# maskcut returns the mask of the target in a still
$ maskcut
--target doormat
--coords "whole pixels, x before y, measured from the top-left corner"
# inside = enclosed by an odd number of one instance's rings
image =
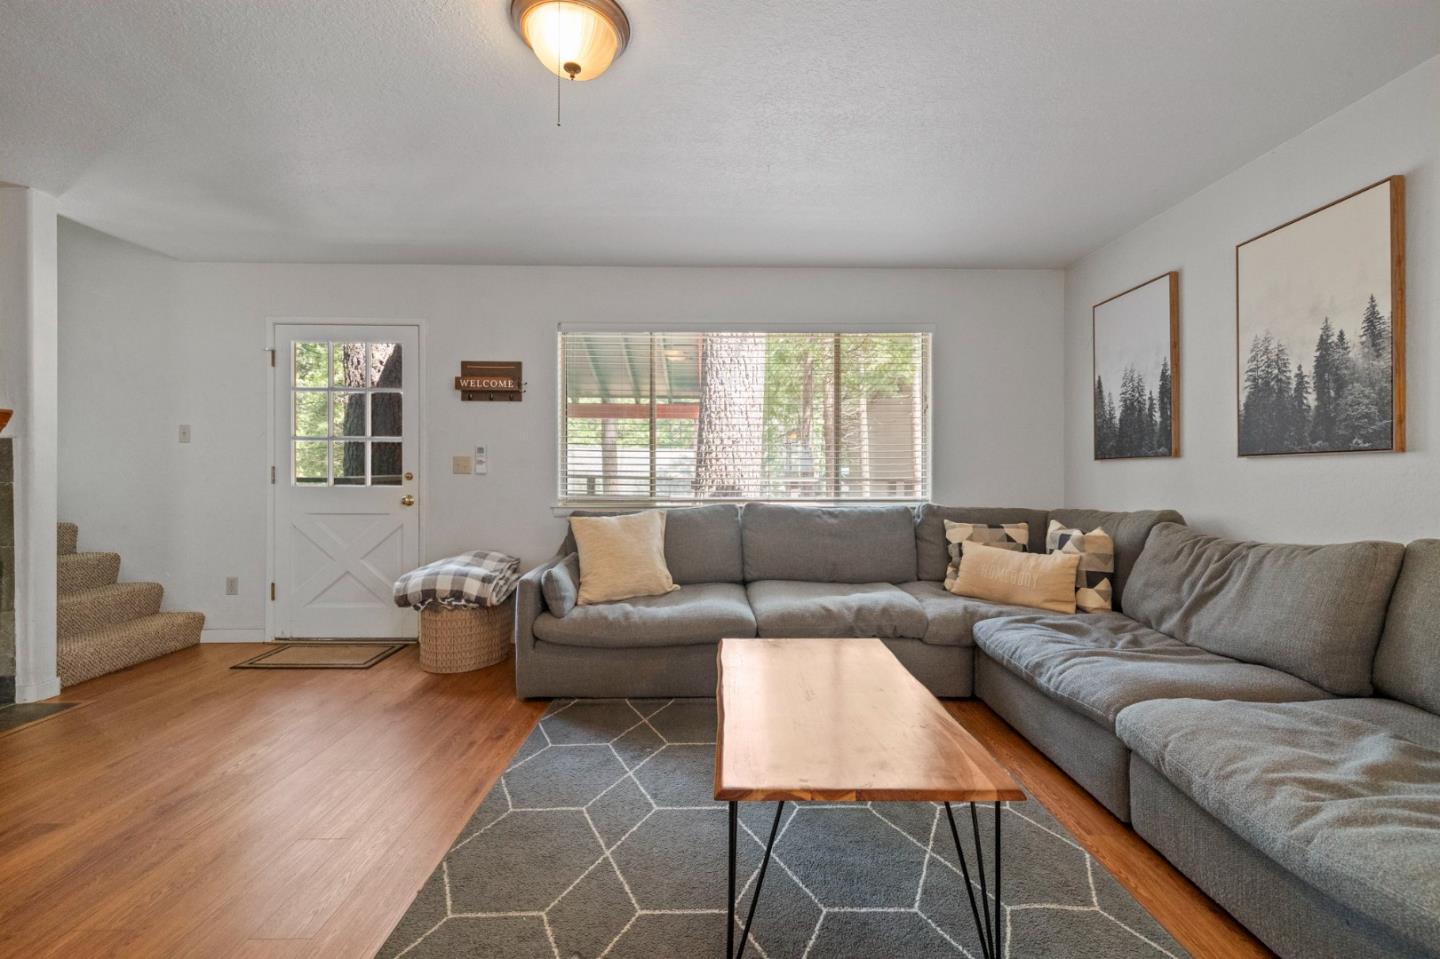
[[[234,665],[231,669],[368,669],[405,648],[409,643],[374,643],[321,641],[317,642],[291,642],[278,645],[276,649],[268,651]]]
[[[0,707],[0,734],[12,732],[60,713],[81,704],[72,702],[63,703],[35,703],[17,704]]]

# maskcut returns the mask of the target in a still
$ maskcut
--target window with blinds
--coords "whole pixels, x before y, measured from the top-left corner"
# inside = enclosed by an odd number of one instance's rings
[[[561,332],[559,338],[561,400],[559,497],[562,505],[665,504],[744,500],[816,502],[924,500],[929,492],[930,333],[656,332],[631,333]]]

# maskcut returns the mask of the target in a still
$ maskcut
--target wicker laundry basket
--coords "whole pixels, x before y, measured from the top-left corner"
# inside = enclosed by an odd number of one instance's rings
[[[434,673],[454,673],[475,670],[502,662],[509,655],[513,630],[514,601],[512,597],[496,607],[460,607],[431,604],[422,609],[420,615],[420,664],[424,670]]]

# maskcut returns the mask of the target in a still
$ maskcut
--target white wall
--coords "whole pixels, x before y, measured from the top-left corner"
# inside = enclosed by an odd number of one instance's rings
[[[631,322],[656,326],[702,322],[933,324],[934,328],[934,499],[942,502],[1054,504],[1063,493],[1061,319],[1064,275],[1056,271],[665,269],[179,263],[67,222],[61,232],[62,423],[61,512],[81,525],[82,547],[112,549],[124,554],[122,577],[164,582],[168,607],[204,610],[209,638],[249,638],[264,625],[268,467],[266,332],[270,318],[376,318],[425,323],[424,468],[419,472],[423,546],[427,559],[481,547],[512,551],[530,565],[548,556],[563,536],[564,520],[555,517],[556,323],[568,321]],[[523,360],[529,391],[522,403],[462,403],[451,385],[461,359]],[[449,459],[482,443],[491,449],[488,476],[452,476]],[[98,397],[84,385],[103,369],[114,383]],[[223,596],[225,576],[240,576],[241,596]],[[175,442],[180,423],[193,426],[190,445]]]
[[[0,385],[7,405],[15,409],[6,433],[13,438],[16,681],[16,701],[29,702],[59,694],[60,686],[56,668],[56,589],[57,361],[58,242],[55,198],[32,189],[0,186],[0,351]]]
[[[1436,230],[1440,191],[1440,58],[1434,58],[1073,265],[1066,273],[1066,500],[1069,504],[1121,509],[1162,506],[1179,508],[1191,523],[1208,531],[1260,539],[1320,542],[1362,538],[1408,539],[1440,535],[1440,419],[1436,414],[1440,340],[1436,332],[1440,294],[1440,243]],[[1408,446],[1404,454],[1343,454],[1245,458],[1236,456],[1235,244],[1393,173],[1406,175]],[[1091,305],[1171,269],[1180,271],[1181,458],[1170,460],[1093,461],[1091,421]]]

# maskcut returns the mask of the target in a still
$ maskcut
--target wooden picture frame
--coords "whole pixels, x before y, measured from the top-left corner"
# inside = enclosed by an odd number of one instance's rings
[[[1394,174],[1235,245],[1237,455],[1244,457],[1349,452],[1403,452],[1405,448],[1405,265],[1404,176]]]
[[[1179,272],[1171,271],[1149,279],[1092,306],[1092,426],[1094,460],[1105,460],[1179,457],[1180,446]]]

